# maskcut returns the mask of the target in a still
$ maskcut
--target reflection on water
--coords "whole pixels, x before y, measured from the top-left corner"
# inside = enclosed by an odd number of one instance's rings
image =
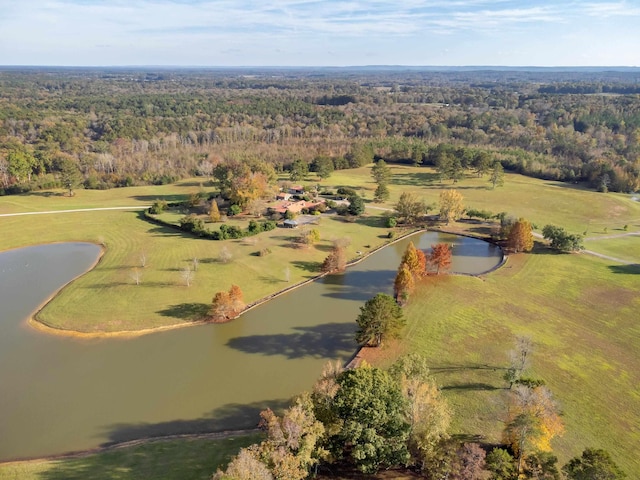
[[[0,460],[40,456],[90,448],[106,443],[155,435],[254,427],[261,409],[285,405],[292,396],[310,387],[327,360],[351,358],[356,346],[353,340],[356,316],[362,303],[379,292],[391,293],[393,279],[406,244],[405,240],[372,256],[340,275],[333,275],[281,296],[227,324],[202,326],[148,335],[134,339],[82,340],[46,335],[28,328],[23,321],[45,299],[61,286],[88,268],[100,254],[97,245],[77,243],[45,245],[0,253]],[[440,241],[455,241],[453,271],[476,273],[492,268],[502,259],[499,249],[476,240],[427,232],[413,238],[419,248],[426,249]],[[170,317],[173,310],[169,307],[162,311]]]

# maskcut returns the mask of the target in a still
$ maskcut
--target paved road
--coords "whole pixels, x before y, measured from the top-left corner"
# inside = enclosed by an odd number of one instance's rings
[[[149,205],[140,205],[136,206],[112,207],[95,208],[83,209],[59,210],[50,211],[28,212],[16,213],[4,214],[0,214],[0,217],[7,217],[29,215],[53,214],[64,213],[84,212],[97,211],[122,210],[141,210],[146,209],[150,207]]]

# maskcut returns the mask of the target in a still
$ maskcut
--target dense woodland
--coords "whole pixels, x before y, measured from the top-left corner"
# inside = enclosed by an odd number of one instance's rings
[[[10,194],[42,188],[83,184],[85,188],[107,188],[147,183],[159,184],[194,175],[209,176],[216,166],[232,161],[253,164],[269,164],[277,171],[288,170],[296,159],[315,167],[330,158],[331,169],[357,167],[378,157],[390,162],[437,165],[439,159],[454,165],[454,182],[468,173],[483,174],[472,161],[481,153],[501,162],[506,169],[541,178],[585,183],[591,188],[607,191],[633,192],[640,187],[640,72],[632,69],[614,72],[522,70],[504,71],[437,71],[413,69],[306,69],[167,70],[5,68],[0,71],[0,194]]]

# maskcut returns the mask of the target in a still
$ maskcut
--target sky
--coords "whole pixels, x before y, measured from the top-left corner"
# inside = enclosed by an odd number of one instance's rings
[[[422,65],[452,66],[481,65],[518,66],[640,66],[640,0],[343,0],[0,0],[0,65],[129,66],[311,66]]]

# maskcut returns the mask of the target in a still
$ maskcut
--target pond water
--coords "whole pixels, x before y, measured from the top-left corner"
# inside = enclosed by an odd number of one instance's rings
[[[70,243],[35,246],[0,253],[0,460],[35,457],[85,449],[147,436],[255,427],[261,409],[285,406],[293,395],[311,387],[327,360],[349,360],[356,348],[353,337],[359,306],[378,292],[392,293],[392,282],[408,239],[382,250],[340,275],[332,275],[281,296],[227,324],[198,326],[142,336],[134,339],[77,339],[44,334],[29,327],[25,319],[59,288],[89,268],[99,255],[99,247],[87,243]],[[411,238],[418,247],[426,250],[433,243],[446,241],[454,244],[453,272],[480,273],[495,267],[503,258],[499,248],[478,240],[429,232]]]

